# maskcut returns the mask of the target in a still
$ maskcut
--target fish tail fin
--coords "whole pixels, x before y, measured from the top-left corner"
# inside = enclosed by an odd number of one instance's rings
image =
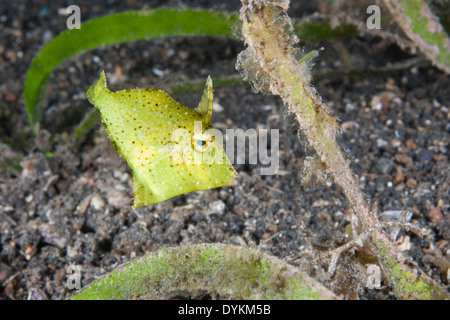
[[[99,80],[95,86],[91,86],[87,92],[87,97],[90,102],[95,105],[98,95],[103,91],[109,91],[107,87],[106,79],[104,70],[101,74]]]
[[[154,194],[153,194],[149,188],[147,188],[145,184],[141,182],[135,173],[133,171],[132,180],[133,188],[134,200],[134,204],[131,208],[135,208],[148,205],[151,204],[161,201],[156,199]]]

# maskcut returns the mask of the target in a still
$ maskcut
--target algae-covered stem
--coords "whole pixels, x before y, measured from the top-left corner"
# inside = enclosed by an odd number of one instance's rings
[[[370,211],[360,189],[357,177],[351,172],[348,162],[337,143],[336,138],[339,128],[334,118],[330,116],[318,93],[310,84],[310,72],[303,59],[298,61],[298,50],[294,46],[299,40],[294,34],[290,18],[280,11],[287,12],[289,0],[242,0],[240,15],[243,24],[242,33],[244,40],[248,47],[239,55],[236,67],[253,85],[256,91],[267,91],[279,96],[294,114],[311,147],[316,151],[320,167],[333,178],[336,184],[342,189],[352,208],[352,230],[353,240],[344,246],[333,251],[329,263],[329,269],[333,272],[340,254],[354,245],[363,249],[368,247],[371,253],[375,255],[387,278],[392,285],[396,295],[400,298],[428,299],[446,294],[445,290],[428,277],[418,268],[409,264],[383,230],[382,225],[377,219],[375,207]],[[407,227],[412,229],[410,225],[398,223],[399,227]]]
[[[327,172],[342,189],[359,220],[360,224],[371,224],[367,206],[360,190],[357,177],[353,175],[346,160],[337,143],[335,138],[338,131],[338,126],[334,118],[329,115],[326,108],[317,92],[309,83],[310,73],[306,64],[297,62],[297,52],[293,46],[298,40],[293,33],[289,18],[279,16],[279,9],[274,6],[263,6],[260,1],[244,0],[240,15],[243,22],[243,35],[248,47],[239,57],[238,68],[244,72],[251,59],[257,63],[258,77],[263,77],[263,80],[273,94],[280,96],[296,117],[301,129],[305,134],[309,143],[318,154],[318,159]],[[355,220],[353,220],[353,234],[360,234],[361,227],[357,228]],[[287,25],[292,30],[285,30]],[[253,77],[247,73],[246,77]],[[283,4],[278,6],[283,8]]]
[[[426,1],[420,0],[384,0],[384,3],[397,23],[408,37],[427,57],[435,66],[448,74],[450,73],[450,40],[445,30],[439,20],[432,11]]]

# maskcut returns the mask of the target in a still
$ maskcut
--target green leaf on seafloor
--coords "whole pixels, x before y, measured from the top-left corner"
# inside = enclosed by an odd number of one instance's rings
[[[232,25],[238,20],[237,15],[205,10],[179,9],[157,9],[155,10],[129,11],[105,16],[93,19],[82,24],[80,29],[67,30],[58,35],[43,48],[32,62],[27,74],[25,82],[25,105],[30,125],[34,126],[39,121],[45,88],[52,71],[61,63],[73,55],[102,46],[138,40],[161,37],[193,35],[232,37]]]

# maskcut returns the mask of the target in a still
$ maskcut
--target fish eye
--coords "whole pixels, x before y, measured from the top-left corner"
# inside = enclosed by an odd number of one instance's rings
[[[192,144],[195,151],[201,152],[205,151],[213,140],[211,136],[206,133],[196,133],[192,138]]]

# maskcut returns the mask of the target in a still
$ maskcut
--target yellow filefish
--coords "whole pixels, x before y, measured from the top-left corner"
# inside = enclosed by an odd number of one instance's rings
[[[138,89],[113,92],[107,89],[105,73],[102,72],[98,83],[87,91],[88,100],[100,110],[102,121],[116,150],[129,164],[133,176],[134,208],[160,202],[184,193],[234,185],[237,174],[227,157],[222,145],[221,136],[210,123],[213,99],[212,80],[208,77],[199,105],[195,109],[191,109],[177,102],[163,91],[155,89]]]

